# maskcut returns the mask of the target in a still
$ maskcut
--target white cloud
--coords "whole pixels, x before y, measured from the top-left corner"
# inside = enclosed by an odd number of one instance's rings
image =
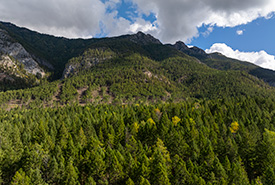
[[[243,35],[244,31],[245,30],[238,30],[236,31],[237,35]]]
[[[197,27],[204,25],[202,24],[213,26],[215,25],[221,27],[232,27],[250,22],[259,17],[263,17],[270,18],[271,12],[275,11],[275,0],[202,0],[149,0],[134,0],[132,1],[138,5],[140,11],[146,14],[152,12],[156,14],[157,19],[157,23],[159,26],[159,30],[158,35],[155,35],[165,42],[174,42],[178,40],[188,41],[192,38],[198,36],[198,32]]]
[[[270,18],[275,10],[275,0],[177,0],[124,0],[124,2],[132,2],[137,9],[138,17],[132,17],[131,21],[118,16],[118,7],[122,4],[122,0],[49,0],[45,1],[31,0],[0,0],[0,17],[2,21],[7,21],[12,22],[20,26],[24,26],[40,32],[68,37],[90,37],[98,34],[111,36],[134,32],[140,30],[150,33],[164,42],[174,42],[180,40],[187,42],[199,35],[197,28],[203,25],[209,25],[209,29],[204,34],[209,34],[215,25],[222,27],[233,27],[237,25],[245,24],[259,17],[263,17]],[[152,13],[157,17],[154,23],[144,20],[142,15],[148,15]]]
[[[243,52],[238,50],[234,50],[230,47],[223,43],[216,43],[212,45],[211,48],[206,50],[207,53],[219,52],[228,57],[244,61],[250,62],[261,67],[269,69],[275,70],[275,57],[272,55],[267,54],[265,51],[253,52]]]
[[[202,33],[201,34],[205,37],[209,36],[210,34],[214,29],[214,28],[210,26],[211,27],[208,27],[206,31]]]
[[[81,37],[84,38],[93,37],[96,35],[100,35],[115,36],[123,34],[134,33],[138,31],[151,32],[156,31],[156,25],[139,17],[133,17],[133,22],[118,16],[117,8],[121,5],[122,0],[107,0],[103,2],[100,0],[49,0],[45,1],[29,0],[0,0],[0,13],[1,21],[11,22],[19,26],[23,26],[36,31],[57,36],[62,36],[70,38],[77,38]]]
[[[100,29],[99,24],[100,19],[105,16],[105,11],[106,5],[99,0],[81,0],[77,1],[73,0],[49,0],[45,1],[29,0],[0,0],[0,16],[3,21],[8,21],[16,24],[22,26],[27,27],[34,30],[45,33],[68,37],[83,37],[92,36],[96,34]]]
[[[134,22],[133,23],[130,21],[122,17],[118,17],[117,15],[118,11],[114,11],[105,16],[102,31],[109,36],[118,36],[124,34],[135,33],[139,31],[148,32],[152,32],[156,31],[157,27],[156,25],[150,23],[150,22],[140,18],[135,18]]]

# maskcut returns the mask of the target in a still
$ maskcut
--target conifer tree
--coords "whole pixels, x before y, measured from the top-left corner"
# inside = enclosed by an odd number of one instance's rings
[[[144,179],[141,175],[140,185],[151,185],[149,181],[145,178]]]
[[[270,165],[265,171],[263,175],[263,180],[264,184],[273,185],[275,185],[275,174],[274,170]]]
[[[135,184],[131,178],[128,178],[127,182],[126,180],[126,185],[135,185]]]
[[[78,172],[77,168],[73,165],[73,160],[70,158],[66,167],[64,181],[64,183],[70,185],[74,185],[79,184],[78,179]]]
[[[106,163],[107,167],[106,170],[107,176],[109,180],[109,183],[116,183],[120,181],[124,176],[123,167],[119,161],[117,156],[113,150],[109,147],[108,147],[106,151]]]
[[[34,185],[47,185],[42,178],[40,170],[37,168],[33,170],[32,168],[30,174],[31,183]]]
[[[173,172],[172,180],[171,184],[179,185],[182,184],[191,184],[191,177],[186,167],[186,163],[177,155],[173,158],[172,162]]]
[[[150,181],[154,184],[166,184],[166,185],[170,184],[169,175],[170,168],[171,162],[170,155],[165,146],[162,140],[158,139],[155,147],[154,152],[152,156],[151,167],[151,179]]]
[[[98,184],[94,181],[93,177],[90,176],[85,184],[86,185],[95,185]]]
[[[31,181],[30,177],[28,177],[25,173],[21,167],[15,174],[13,178],[12,179],[11,185],[28,185],[32,184]]]

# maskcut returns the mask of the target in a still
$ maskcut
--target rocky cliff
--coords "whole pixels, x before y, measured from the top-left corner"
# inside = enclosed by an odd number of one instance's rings
[[[103,62],[116,56],[116,54],[109,49],[101,48],[97,48],[99,49],[89,49],[83,53],[83,55],[78,57],[72,58],[68,63],[65,68],[63,73],[62,78],[67,78],[73,75],[75,75],[82,71],[86,70],[98,64]]]
[[[15,62],[18,60],[19,64],[23,64],[23,67],[26,72],[27,73],[32,74],[38,76],[42,76],[42,78],[45,74],[44,70],[43,70],[33,58],[30,53],[27,52],[21,44],[17,42],[9,35],[7,31],[0,29],[0,53],[2,60],[0,60],[0,64],[6,64],[11,67],[13,66],[14,67],[19,65]],[[10,60],[7,58],[11,57],[16,60]]]

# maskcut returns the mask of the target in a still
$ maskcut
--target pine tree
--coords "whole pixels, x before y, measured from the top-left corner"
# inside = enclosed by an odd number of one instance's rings
[[[95,185],[98,184],[94,181],[93,177],[90,176],[85,184],[86,185]]]
[[[170,168],[171,162],[170,155],[165,146],[162,140],[158,139],[158,140],[155,147],[154,152],[152,156],[151,169],[150,181],[154,184],[159,184],[168,185],[170,184],[169,175]]]
[[[138,174],[141,176],[145,178],[149,178],[150,170],[150,166],[149,168],[150,162],[148,158],[144,153],[139,161],[140,163],[138,170]]]
[[[106,151],[106,164],[107,166],[106,171],[109,181],[109,183],[116,183],[120,181],[124,176],[123,167],[119,161],[117,156],[113,150],[109,147],[108,147]]]
[[[21,167],[21,169],[17,171],[12,179],[11,185],[28,185],[32,184],[31,181],[31,180],[25,173],[22,169]]]
[[[188,171],[187,170],[185,162],[177,155],[173,158],[172,162],[173,174],[172,181],[171,183],[176,185],[185,184],[191,184],[191,177]]]
[[[135,185],[135,184],[131,178],[128,178],[127,182],[126,180],[126,185]]]
[[[275,173],[273,168],[269,166],[265,171],[263,175],[263,182],[266,184],[271,185],[275,185]]]
[[[232,169],[230,176],[229,176],[231,180],[231,183],[238,184],[240,182],[242,182],[243,185],[249,184],[249,182],[246,171],[245,170],[241,165],[240,161],[238,161],[234,163],[233,162]]]
[[[217,157],[216,156],[213,164],[213,170],[215,173],[216,178],[220,180],[218,181],[220,181],[224,180],[223,181],[227,180],[228,177],[224,168],[223,165],[222,165]]]
[[[31,183],[34,185],[46,185],[47,183],[46,184],[42,178],[40,170],[37,168],[35,170],[31,169],[30,175]]]
[[[66,167],[64,181],[64,183],[70,185],[74,185],[79,184],[78,179],[78,171],[76,167],[74,166],[73,162],[74,161],[70,158]]]
[[[141,175],[140,185],[151,185],[149,181],[145,178],[144,179]]]
[[[59,173],[59,169],[58,164],[56,160],[55,156],[53,156],[50,161],[49,164],[49,174],[47,180],[48,183],[51,184],[56,184],[58,180],[59,178],[60,180]]]

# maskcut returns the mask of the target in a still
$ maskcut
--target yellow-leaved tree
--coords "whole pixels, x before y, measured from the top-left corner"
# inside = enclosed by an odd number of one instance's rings
[[[172,121],[175,127],[177,124],[177,123],[181,121],[181,119],[179,117],[175,116],[172,118]]]
[[[231,123],[230,129],[231,133],[236,133],[238,131],[239,127],[239,126],[238,122],[235,121]]]

